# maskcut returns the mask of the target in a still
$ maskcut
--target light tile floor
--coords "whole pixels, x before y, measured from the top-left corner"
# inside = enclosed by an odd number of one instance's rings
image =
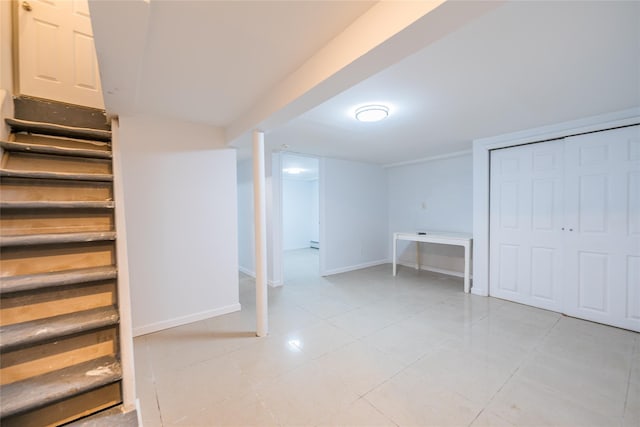
[[[269,290],[270,336],[256,339],[254,281],[245,275],[240,276],[240,295],[243,311],[144,336],[135,339],[136,377],[144,425],[153,426],[274,425],[427,426],[640,426],[640,335],[497,299],[463,294],[461,279],[400,267],[398,277],[392,277],[390,264],[323,278],[317,276],[317,251],[306,250],[287,254],[285,265],[286,286]]]

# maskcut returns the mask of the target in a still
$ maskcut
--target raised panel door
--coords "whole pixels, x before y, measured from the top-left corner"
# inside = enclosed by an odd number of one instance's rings
[[[563,207],[562,203],[563,147],[562,141],[551,141],[546,143],[526,145],[493,151],[491,155],[490,218],[490,295],[509,300],[551,310],[560,311],[562,296],[562,245],[560,229],[562,225]]]
[[[640,186],[638,181],[640,176],[640,157],[637,152],[640,141],[640,125],[571,137],[565,139],[565,246],[565,285],[564,312],[569,315],[624,328],[640,331],[640,274],[638,270],[640,255]]]
[[[18,43],[19,61],[19,93],[42,98],[98,108],[104,108],[92,29],[87,0],[29,0],[30,11],[18,4],[18,20],[19,38]]]

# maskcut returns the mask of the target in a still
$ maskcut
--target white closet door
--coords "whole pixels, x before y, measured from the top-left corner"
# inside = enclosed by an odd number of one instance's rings
[[[565,242],[565,281],[564,314],[625,328],[640,331],[640,125],[619,129],[565,138],[565,206],[566,216],[564,236]]]
[[[562,251],[563,185],[563,141],[551,141],[492,151],[491,156],[490,216],[490,295],[509,300],[555,311],[562,311],[562,280],[563,266]]]

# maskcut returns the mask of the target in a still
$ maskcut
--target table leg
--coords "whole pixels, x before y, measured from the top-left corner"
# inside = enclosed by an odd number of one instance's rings
[[[416,241],[416,270],[420,270],[420,242],[418,241]]]
[[[393,242],[393,257],[392,255],[393,263],[393,276],[396,276],[396,269],[397,271],[396,265],[397,239],[394,235]]]
[[[464,292],[469,294],[470,290],[470,247],[469,243],[464,245]]]

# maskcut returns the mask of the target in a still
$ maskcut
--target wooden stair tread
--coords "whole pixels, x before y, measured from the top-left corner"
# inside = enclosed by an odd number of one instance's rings
[[[65,233],[43,234],[26,235],[4,236],[0,236],[0,247],[39,245],[65,243],[76,243],[100,241],[115,240],[116,236],[116,232],[85,232],[81,233]]]
[[[0,168],[0,176],[8,177],[21,178],[53,179],[58,180],[90,181],[99,181],[108,182],[113,181],[113,174],[85,173],[75,173],[59,172],[39,171],[17,170],[13,170],[4,168]]]
[[[46,341],[117,324],[119,320],[119,315],[113,306],[95,309],[47,318],[0,327],[0,333],[2,337],[0,344],[0,352],[7,352]]]
[[[54,272],[15,276],[0,278],[0,294],[5,294],[59,286],[64,286],[73,284],[84,283],[113,279],[117,277],[117,270],[115,266],[108,266],[104,267],[98,267],[69,270]]]
[[[0,388],[0,393],[2,397],[2,405],[0,405],[0,417],[4,418],[54,403],[59,401],[112,383],[121,380],[122,373],[120,363],[113,357],[102,357],[97,359],[52,372],[13,383],[4,385]]]
[[[2,140],[0,144],[6,151],[16,151],[46,154],[92,158],[111,159],[113,154],[110,151],[96,150],[88,148],[79,148],[65,147],[50,145],[8,141]]]
[[[121,405],[102,411],[88,417],[80,419],[67,425],[67,427],[137,427],[138,425],[137,411],[135,409],[128,412],[124,412]]]
[[[58,201],[53,200],[51,201],[46,200],[44,201],[40,200],[34,201],[26,200],[28,201],[0,201],[0,209],[111,209],[115,208],[115,201],[65,201],[64,200]]]
[[[17,119],[8,118],[4,121],[15,131],[24,131],[34,133],[39,133],[49,135],[63,136],[80,139],[85,139],[103,141],[111,141],[111,131],[96,129],[76,127],[57,124]]]

